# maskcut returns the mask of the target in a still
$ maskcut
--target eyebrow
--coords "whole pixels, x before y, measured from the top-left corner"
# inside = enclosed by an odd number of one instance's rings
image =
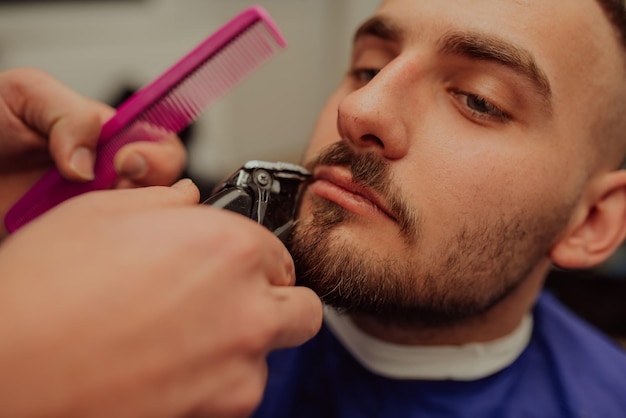
[[[474,32],[449,32],[439,42],[439,51],[445,55],[457,55],[476,60],[490,61],[504,66],[523,76],[532,83],[536,90],[542,97],[547,105],[551,107],[552,95],[551,86],[545,73],[541,70],[533,56],[529,51],[496,37]]]
[[[490,61],[508,68],[521,75],[531,82],[537,92],[542,98],[549,109],[552,104],[552,93],[551,86],[545,72],[541,70],[533,56],[529,51],[497,37],[476,32],[462,32],[456,31],[445,34],[438,42],[439,53],[446,55],[455,55],[469,58],[473,60]],[[374,16],[361,25],[356,31],[353,42],[356,43],[360,38],[370,35],[388,41],[401,42],[405,32],[389,19],[382,16]]]
[[[389,20],[379,16],[374,16],[362,24],[357,30],[352,41],[356,43],[359,39],[368,35],[376,37],[384,40],[393,41],[400,41],[402,32],[399,27],[395,25]]]

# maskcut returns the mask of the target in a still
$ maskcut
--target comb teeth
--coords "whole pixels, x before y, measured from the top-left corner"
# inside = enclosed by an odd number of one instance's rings
[[[164,98],[150,107],[145,113],[138,118],[152,125],[159,126],[170,132],[179,132],[202,113],[204,109],[226,94],[231,87],[251,73],[254,69],[250,64],[258,65],[270,59],[276,52],[278,45],[270,35],[266,26],[259,21],[241,34],[229,44],[215,54],[213,59],[207,61],[181,82]]]
[[[93,181],[82,183],[71,182],[64,179],[56,168],[49,171],[6,213],[5,222],[8,231],[12,232],[56,205],[72,197],[90,191],[111,188],[117,179],[113,159],[118,150],[128,143],[139,141],[158,141],[166,134],[177,133],[194,121],[205,109],[228,92],[233,86],[274,55],[285,43],[280,33],[266,12],[261,7],[252,7],[243,12],[203,42],[195,49],[153,82],[139,91],[120,106],[114,116],[103,126],[97,149],[97,158],[94,169],[95,177]]]

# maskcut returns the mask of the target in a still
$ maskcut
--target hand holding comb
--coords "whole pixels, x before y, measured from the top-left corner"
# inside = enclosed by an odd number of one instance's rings
[[[5,218],[5,226],[9,232],[13,232],[53,207],[70,198],[89,191],[107,189],[113,186],[117,178],[113,163],[114,156],[121,147],[134,141],[156,141],[166,133],[178,133],[190,124],[209,106],[250,73],[286,46],[285,40],[267,12],[260,7],[256,6],[245,10],[206,39],[188,54],[155,80],[140,90],[119,106],[114,116],[103,125],[96,151],[95,176],[92,181],[81,183],[66,180],[55,167],[50,170],[9,210]]]

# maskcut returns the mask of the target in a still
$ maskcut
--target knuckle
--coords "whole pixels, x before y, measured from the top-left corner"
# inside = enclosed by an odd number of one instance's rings
[[[260,240],[253,234],[251,234],[251,230],[254,225],[243,225],[239,224],[235,225],[234,221],[232,225],[234,227],[232,230],[228,229],[224,231],[224,242],[226,246],[225,250],[230,251],[232,258],[240,260],[245,260],[246,264],[255,265],[260,261],[264,248]]]
[[[53,80],[52,76],[43,71],[43,70],[32,67],[20,67],[9,70],[5,73],[6,77],[6,85],[10,93],[12,93],[17,97],[29,97],[31,92],[33,91],[33,86],[37,86],[41,83]]]
[[[258,379],[250,378],[242,385],[233,404],[233,409],[232,411],[235,416],[248,416],[248,414],[252,413],[260,403],[262,399],[264,390],[264,384],[259,383]]]
[[[247,417],[251,415],[261,402],[263,397],[267,375],[267,367],[265,363],[262,368],[257,367],[252,373],[248,373],[243,377],[238,380],[236,385],[230,386],[228,391],[220,396],[216,399],[207,400],[200,410],[201,416],[212,416]]]
[[[240,324],[239,331],[239,339],[238,346],[245,350],[246,354],[250,356],[264,356],[269,350],[282,331],[276,307],[268,303],[260,302],[261,297],[255,300],[248,304],[243,315],[236,323]]]

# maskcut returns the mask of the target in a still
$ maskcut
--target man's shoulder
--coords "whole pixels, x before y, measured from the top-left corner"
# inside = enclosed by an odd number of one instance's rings
[[[533,339],[537,340],[543,344],[544,348],[561,352],[560,357],[582,356],[588,361],[594,361],[605,364],[612,360],[617,362],[614,367],[626,367],[626,351],[614,340],[569,309],[550,293],[544,291],[539,298],[533,311],[534,324]]]
[[[616,411],[626,411],[626,350],[615,341],[591,325],[567,308],[553,295],[546,293],[539,298],[534,310],[534,327],[532,340],[521,359],[522,368],[533,371],[534,376],[526,376],[533,380],[540,372],[567,401],[568,405],[577,405],[576,411],[600,411],[605,414],[596,416],[615,416]]]

